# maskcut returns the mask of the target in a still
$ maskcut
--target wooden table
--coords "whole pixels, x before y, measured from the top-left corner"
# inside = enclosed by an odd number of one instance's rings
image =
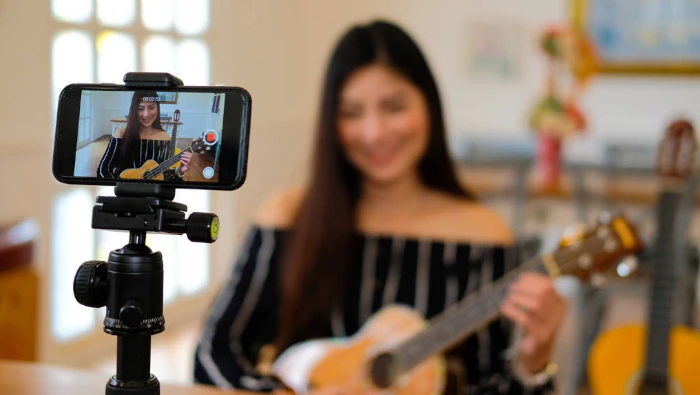
[[[86,371],[42,364],[4,360],[0,360],[0,394],[15,395],[104,395],[108,376],[102,373]],[[182,386],[168,385],[161,383],[161,395],[223,395],[227,394],[246,395],[254,395],[255,393],[243,391],[225,391],[208,386],[194,385],[186,387]]]

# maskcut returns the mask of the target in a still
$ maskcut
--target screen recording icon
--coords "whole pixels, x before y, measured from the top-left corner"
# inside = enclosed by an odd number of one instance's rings
[[[203,138],[205,144],[211,146],[212,146],[218,143],[219,139],[219,137],[218,133],[214,130],[209,129],[205,132]]]

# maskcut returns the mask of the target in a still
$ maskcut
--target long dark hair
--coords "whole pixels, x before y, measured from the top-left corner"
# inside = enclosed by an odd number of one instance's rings
[[[345,157],[337,131],[337,118],[340,92],[349,76],[358,69],[377,63],[391,67],[422,91],[427,102],[430,120],[430,133],[427,150],[418,165],[419,178],[426,186],[466,199],[475,198],[459,182],[447,148],[441,102],[436,84],[428,65],[417,44],[398,26],[384,21],[376,21],[369,24],[352,27],[340,40],[332,53],[325,77],[322,94],[321,107],[309,186],[297,212],[282,257],[280,308],[280,324],[276,341],[277,348],[280,352],[295,343],[310,337],[321,336],[328,325],[332,309],[341,303],[350,269],[353,263],[352,240],[356,222],[356,208],[361,190],[361,174]]]
[[[122,136],[122,141],[120,153],[120,161],[122,169],[133,166],[133,159],[140,153],[132,148],[140,138],[141,125],[138,118],[138,108],[141,102],[146,101],[156,103],[158,114],[151,127],[157,130],[163,130],[160,121],[161,110],[159,101],[152,99],[159,97],[156,91],[135,91],[132,98],[127,118],[127,122],[125,130]],[[149,98],[146,100],[143,98]]]

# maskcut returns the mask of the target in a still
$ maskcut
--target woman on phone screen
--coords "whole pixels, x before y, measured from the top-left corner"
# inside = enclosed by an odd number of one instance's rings
[[[160,121],[160,104],[157,92],[151,91],[137,91],[133,94],[127,118],[127,125],[111,136],[104,154],[97,168],[97,178],[120,178],[120,174],[126,169],[138,169],[148,160],[153,160],[159,164],[170,158],[170,137],[162,128]],[[163,179],[175,181],[181,180],[190,167],[192,156],[192,152],[183,152],[179,160],[180,164],[177,168],[163,171]]]

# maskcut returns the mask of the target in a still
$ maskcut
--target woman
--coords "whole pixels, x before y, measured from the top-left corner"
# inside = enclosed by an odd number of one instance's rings
[[[210,311],[196,354],[194,375],[197,382],[260,391],[274,389],[274,382],[261,371],[266,354],[278,355],[291,345],[308,339],[352,335],[380,307],[395,303],[411,305],[429,319],[486,282],[496,278],[515,264],[512,233],[499,216],[479,203],[460,184],[448,155],[442,111],[437,87],[428,66],[417,45],[400,28],[382,21],[350,29],[334,49],[325,80],[311,179],[307,188],[283,192],[263,205],[250,232],[231,277]],[[527,386],[535,393],[548,393],[553,385],[548,374],[544,374],[565,309],[565,302],[555,291],[548,277],[528,273],[515,282],[501,308],[502,314],[524,329],[511,362],[508,351],[511,331],[506,322],[496,322],[451,350],[468,378],[463,389],[471,394],[521,394]],[[322,393],[362,393],[356,388],[341,388]]]
[[[135,91],[132,97],[126,127],[119,130],[110,139],[106,150],[97,168],[97,178],[119,178],[121,172],[127,169],[139,168],[148,160],[153,160],[157,163],[161,163],[170,157],[170,136],[162,128],[160,121],[160,105],[157,92],[152,91]],[[192,152],[183,152],[180,158],[180,165],[175,169],[169,169],[163,172],[164,179],[177,181],[181,179],[189,168],[192,158]]]

